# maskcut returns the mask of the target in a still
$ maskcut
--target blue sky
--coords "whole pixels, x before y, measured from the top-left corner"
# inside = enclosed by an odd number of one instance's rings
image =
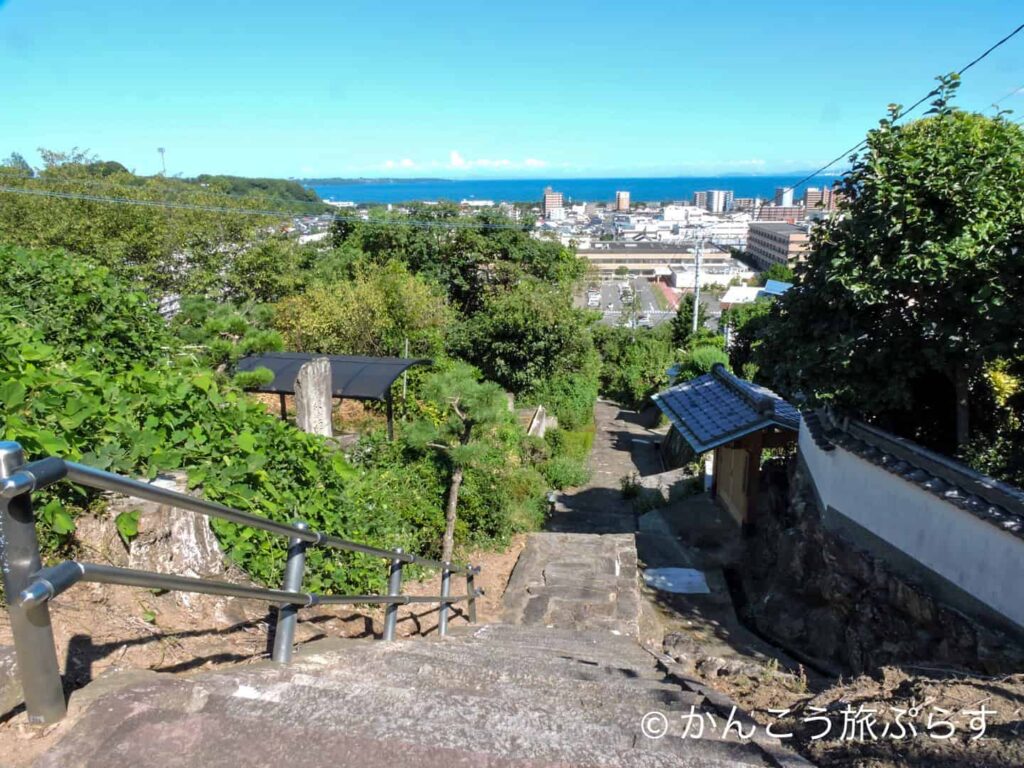
[[[35,147],[82,147],[146,174],[160,170],[157,147],[165,147],[168,172],[292,176],[563,177],[617,175],[699,175],[808,169],[825,162],[863,137],[892,101],[909,104],[932,88],[934,75],[959,68],[1024,20],[1020,1],[869,0],[804,3],[650,1],[644,3],[562,0],[500,2],[309,0],[299,3],[264,2],[105,0],[0,0],[0,156],[18,150],[36,162]],[[1024,32],[967,74],[959,106],[981,110],[1024,84]],[[1024,114],[1024,90],[1001,104]]]

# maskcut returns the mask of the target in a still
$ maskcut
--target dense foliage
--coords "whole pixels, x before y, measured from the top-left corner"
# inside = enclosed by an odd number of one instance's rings
[[[329,210],[327,205],[322,204],[316,192],[293,180],[269,178],[260,178],[202,174],[194,179],[195,183],[234,196],[259,195],[277,203],[301,203],[297,210],[307,212],[318,210]]]
[[[596,392],[599,361],[591,335],[592,314],[573,307],[566,289],[539,281],[524,279],[506,291],[489,294],[481,311],[464,322],[452,342],[453,353],[470,361],[511,392],[523,395],[525,399],[546,402],[568,426],[577,426],[588,421]]]
[[[592,315],[572,307],[572,294],[586,264],[557,242],[532,238],[530,225],[491,211],[464,216],[455,205],[419,206],[404,214],[374,210],[367,222],[339,218],[328,241],[303,246],[286,234],[291,216],[254,216],[239,209],[298,210],[308,193],[288,184],[214,176],[190,180],[136,176],[120,165],[75,152],[43,152],[44,167],[36,172],[14,155],[0,169],[4,183],[47,195],[0,195],[0,242],[67,249],[3,252],[20,266],[4,275],[7,362],[0,375],[11,405],[2,422],[5,433],[23,439],[33,454],[60,453],[133,474],[183,468],[206,496],[285,519],[301,510],[310,523],[349,537],[439,553],[455,454],[422,450],[410,425],[433,424],[449,399],[432,390],[465,360],[476,366],[480,387],[511,390],[520,404],[544,403],[564,427],[551,442],[526,437],[510,411],[479,435],[479,461],[464,462],[454,539],[457,547],[495,542],[542,519],[546,489],[583,483],[600,363],[592,338]],[[354,469],[318,440],[299,434],[245,398],[238,387],[255,385],[261,373],[231,375],[234,363],[244,354],[283,349],[331,353],[430,357],[435,367],[410,371],[394,444],[366,432],[352,454]],[[219,525],[218,532],[234,557],[259,579],[277,580],[281,549],[264,537]],[[64,495],[49,507],[64,523],[47,527],[51,544],[69,540],[74,514],[89,499]],[[316,559],[315,582],[331,589],[368,585],[369,571],[335,572]],[[64,379],[35,379],[36,368]],[[33,292],[26,288],[46,278],[47,288]],[[362,428],[375,423],[372,406]],[[33,388],[52,387],[49,399]],[[135,201],[114,204],[96,196]]]
[[[1019,387],[1024,327],[1020,306],[1024,275],[1024,130],[1002,115],[991,117],[954,111],[948,104],[958,80],[945,78],[931,115],[911,123],[897,125],[898,108],[867,136],[867,147],[842,182],[842,211],[814,231],[810,255],[799,276],[799,285],[779,299],[753,353],[762,380],[785,394],[807,397],[812,403],[832,403],[949,453],[959,447],[978,457],[980,465],[1006,474],[1024,449],[1020,431],[1021,397]],[[988,442],[1001,441],[1005,472],[987,449],[977,454],[977,441]],[[1003,380],[1002,395],[993,384],[995,379]]]
[[[314,284],[303,293],[291,296],[279,303],[276,309],[276,327],[282,332],[288,349],[296,351],[387,356],[403,356],[407,341],[409,355],[434,358],[443,353],[446,333],[454,320],[443,292],[438,286],[419,275],[413,275],[400,261],[391,261],[379,266],[357,265],[353,279]]]
[[[630,408],[638,409],[644,405],[652,395],[669,384],[668,372],[676,356],[672,340],[673,330],[670,324],[662,324],[653,329],[638,328],[634,330],[619,326],[597,326],[594,332],[595,340],[602,359],[600,383],[602,394]]]
[[[273,218],[235,213],[231,209],[267,207],[267,199],[258,196],[232,197],[203,186],[172,178],[135,176],[116,163],[103,163],[78,150],[67,153],[43,151],[44,167],[32,177],[17,167],[0,166],[0,181],[4,186],[24,188],[36,194],[0,193],[0,238],[6,243],[34,247],[58,247],[89,258],[118,275],[138,281],[156,291],[205,292],[220,288],[223,272],[244,244],[259,240],[261,231],[275,223]],[[128,198],[140,204],[113,204],[98,197]],[[209,209],[167,207],[161,204],[205,206]]]
[[[30,251],[0,246],[7,288],[0,301],[0,431],[5,439],[18,439],[32,459],[52,453],[124,473],[152,475],[162,470],[182,469],[204,496],[284,522],[300,516],[314,527],[371,544],[437,553],[443,527],[444,467],[440,461],[387,462],[402,446],[366,445],[360,469],[355,469],[321,439],[300,432],[272,415],[209,369],[200,366],[169,337],[152,303],[91,263],[59,251]],[[535,524],[542,492],[532,469],[533,481],[520,479],[496,495],[489,493],[500,480],[481,473],[467,477],[464,543],[482,543],[506,536],[521,525]],[[384,571],[379,561],[359,556],[311,551],[307,587],[331,591],[380,589]],[[215,527],[229,555],[257,579],[273,584],[279,581],[284,554],[282,540],[227,524]],[[90,500],[64,487],[41,502],[41,532],[51,549],[67,541],[74,528],[74,517]],[[512,423],[504,434],[506,454],[499,463],[526,465],[520,446],[522,430]],[[77,311],[84,295],[109,310],[109,314],[83,312],[74,337],[58,320]],[[45,304],[27,308],[35,274],[49,275],[55,287]],[[126,350],[123,356],[110,360],[109,349]]]

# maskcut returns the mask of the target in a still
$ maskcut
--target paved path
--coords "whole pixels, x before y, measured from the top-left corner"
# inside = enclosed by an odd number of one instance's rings
[[[634,473],[643,476],[655,474],[664,470],[655,441],[661,438],[643,426],[639,415],[606,401],[598,401],[595,407],[596,434],[590,458],[591,480],[587,485],[559,495],[547,527],[552,531],[572,533],[634,533],[637,529],[636,517],[631,502],[622,496],[622,480]]]
[[[583,630],[604,630],[637,638],[640,631],[640,581],[638,572],[636,542],[637,518],[630,500],[623,498],[621,484],[623,477],[661,471],[661,462],[651,433],[639,423],[638,415],[607,402],[598,402],[595,409],[596,433],[590,460],[592,479],[587,485],[559,496],[548,524],[549,531],[530,536],[510,579],[503,598],[504,620],[512,624],[535,625]]]

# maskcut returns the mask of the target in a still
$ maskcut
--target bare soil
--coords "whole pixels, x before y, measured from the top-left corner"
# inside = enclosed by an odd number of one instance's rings
[[[1018,768],[1024,765],[1024,673],[1000,676],[984,676],[966,671],[921,665],[887,666],[850,680],[836,679],[821,684],[821,677],[787,673],[772,663],[762,664],[759,672],[744,670],[745,674],[697,674],[706,684],[724,693],[763,725],[771,725],[775,734],[793,734],[785,742],[821,768]],[[978,713],[986,709],[984,729]]]

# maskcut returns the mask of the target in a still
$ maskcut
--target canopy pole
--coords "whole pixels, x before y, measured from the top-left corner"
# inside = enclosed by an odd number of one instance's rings
[[[393,401],[391,388],[389,386],[386,399],[387,425],[388,441],[393,441],[394,437],[393,422]]]
[[[282,420],[287,420],[286,397],[286,393],[279,393],[280,411],[280,415]]]

